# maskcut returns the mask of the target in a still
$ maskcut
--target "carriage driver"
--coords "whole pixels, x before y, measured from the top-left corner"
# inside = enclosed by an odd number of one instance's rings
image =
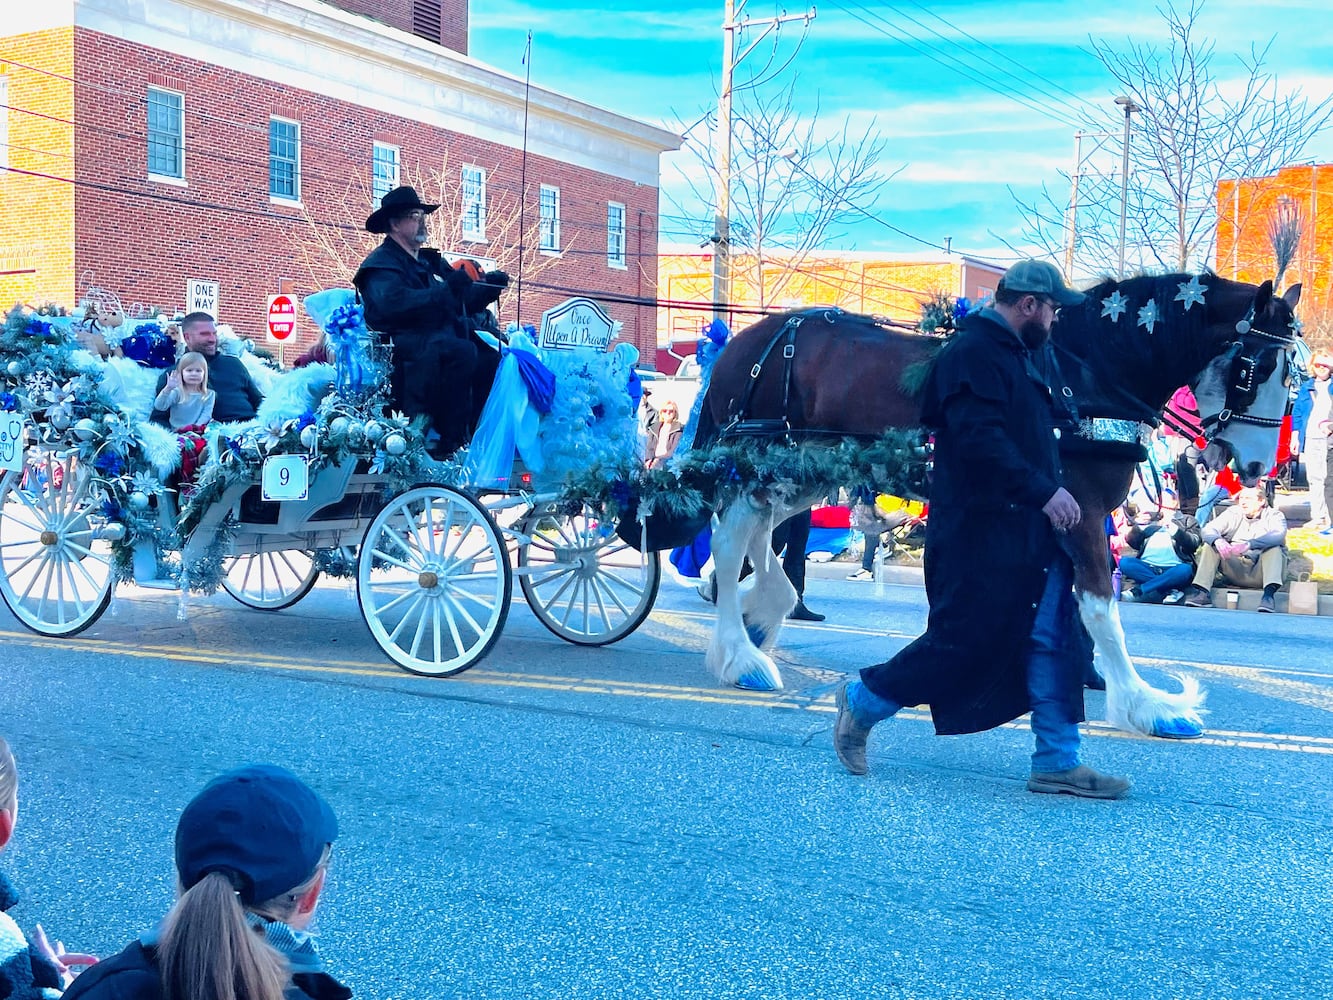
[[[366,324],[394,348],[391,380],[393,405],[409,416],[428,415],[439,439],[427,445],[438,458],[452,453],[469,441],[500,362],[498,353],[478,338],[469,318],[497,300],[509,281],[504,271],[488,271],[476,282],[466,272],[449,267],[438,250],[426,248],[427,234],[426,218],[440,206],[422,202],[412,186],[400,186],[388,192],[366,222],[366,231],[385,235],[384,242],[367,256],[353,279],[364,303]]]

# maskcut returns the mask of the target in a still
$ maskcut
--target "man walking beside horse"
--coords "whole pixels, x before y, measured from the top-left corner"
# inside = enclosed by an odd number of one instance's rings
[[[1081,522],[1080,506],[1063,486],[1057,438],[1074,416],[1034,366],[1048,340],[1058,309],[1084,301],[1051,264],[1027,259],[1012,266],[999,283],[993,307],[969,315],[937,357],[922,393],[922,423],[935,434],[935,459],[925,557],[925,581],[930,607],[927,631],[888,662],[867,668],[838,690],[834,743],[840,761],[852,774],[866,774],[866,747],[873,726],[907,706],[928,704],[941,736],[990,730],[1030,711],[1035,744],[1029,790],[1104,799],[1123,798],[1131,788],[1127,779],[1101,774],[1079,761],[1083,666],[1089,653],[1073,594],[1073,565],[1059,538]]]

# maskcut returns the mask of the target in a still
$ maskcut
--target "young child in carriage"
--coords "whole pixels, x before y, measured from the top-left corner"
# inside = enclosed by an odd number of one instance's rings
[[[178,433],[181,453],[180,486],[183,494],[191,489],[197,469],[203,460],[206,443],[202,433],[212,418],[217,393],[208,387],[208,362],[200,352],[188,352],[180,358],[174,371],[169,374],[165,385],[154,401],[154,413],[167,412],[169,427]]]

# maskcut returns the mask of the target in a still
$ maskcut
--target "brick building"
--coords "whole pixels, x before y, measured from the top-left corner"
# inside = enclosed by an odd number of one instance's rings
[[[739,307],[785,309],[816,305],[832,305],[857,313],[879,315],[915,323],[920,319],[922,303],[939,293],[976,300],[991,296],[1005,268],[962,255],[899,255],[864,252],[819,251],[794,262],[776,254],[766,256],[762,270],[753,258],[733,257],[731,300]],[[658,346],[679,345],[691,353],[702,325],[712,319],[707,310],[687,309],[676,303],[711,303],[713,254],[691,248],[662,248],[657,281],[661,297],[672,304],[659,312]],[[733,325],[738,329],[756,320],[758,316],[738,314]]]
[[[654,309],[627,300],[655,297],[659,158],[680,143],[676,135],[533,86],[526,99],[524,81],[467,57],[467,0],[37,0],[7,10],[0,54],[0,302],[76,302],[91,284],[116,293],[125,306],[185,310],[187,281],[217,282],[219,318],[247,336],[262,333],[265,297],[281,290],[297,294],[348,283],[355,266],[378,239],[360,231],[378,196],[396,183],[409,183],[443,208],[432,219],[435,242],[448,252],[484,258],[519,276],[519,242],[524,246],[522,277],[500,301],[503,319],[530,320],[574,292],[599,298],[649,358],[657,335]],[[316,336],[311,324],[302,322],[300,340]]]
[[[1283,289],[1299,281],[1303,286],[1299,311],[1309,340],[1318,346],[1333,347],[1333,164],[1310,164],[1283,168],[1271,176],[1220,182],[1217,192],[1218,224],[1214,270],[1221,276],[1254,283],[1275,278],[1276,264],[1269,231],[1274,221],[1282,215],[1298,217],[1301,228],[1300,243],[1282,282]]]

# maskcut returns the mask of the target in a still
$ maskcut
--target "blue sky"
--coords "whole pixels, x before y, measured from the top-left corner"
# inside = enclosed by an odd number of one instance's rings
[[[839,249],[924,252],[951,236],[954,250],[1012,257],[1002,243],[1021,239],[1022,221],[1007,188],[1031,194],[1043,182],[1059,187],[1072,162],[1076,109],[1104,108],[1109,129],[1120,126],[1113,81],[1090,53],[1089,35],[1112,41],[1165,41],[1165,27],[1154,0],[1070,2],[1051,0],[913,2],[909,0],[823,0],[787,74],[798,73],[799,104],[832,129],[850,116],[854,130],[877,129],[890,143],[883,167],[901,172],[884,189],[870,217],[842,230]],[[625,6],[551,1],[487,0],[471,5],[471,55],[517,76],[528,29],[534,35],[533,83],[644,120],[678,129],[714,106],[721,59],[723,2],[641,2]],[[1273,40],[1266,63],[1284,89],[1298,88],[1318,100],[1333,90],[1333,5],[1326,0],[1209,0],[1202,9],[1199,34],[1217,42],[1216,74],[1225,79],[1237,68],[1237,55]],[[684,241],[690,233],[709,229],[705,210],[691,203],[682,175],[700,171],[688,154],[668,154],[663,161],[663,238]],[[1332,131],[1317,140],[1303,160],[1333,160]],[[741,66],[737,79],[763,67],[771,48],[764,43]],[[779,8],[772,0],[751,0],[746,11],[751,18],[771,17]],[[791,55],[802,28],[786,25],[777,62]],[[967,59],[966,73],[950,57]],[[683,202],[683,214],[666,195]],[[805,10],[793,1],[788,13]]]

